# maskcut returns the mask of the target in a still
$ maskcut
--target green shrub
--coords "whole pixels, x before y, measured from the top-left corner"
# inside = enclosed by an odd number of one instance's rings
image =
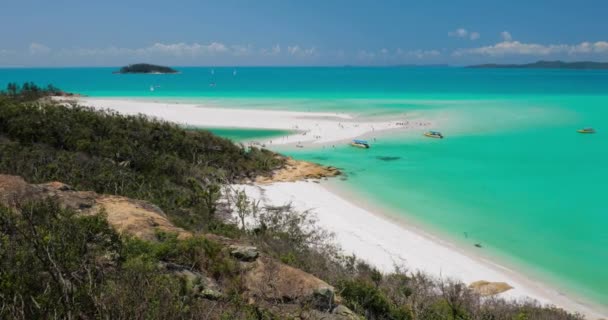
[[[125,116],[112,111],[97,111],[88,107],[59,105],[48,101],[24,102],[12,95],[0,96],[0,172],[22,176],[29,182],[38,183],[56,180],[69,184],[80,190],[90,190],[106,194],[113,194],[150,201],[163,209],[178,226],[194,229],[205,229],[215,221],[215,208],[221,184],[267,173],[283,163],[273,152],[254,148],[246,149],[227,140],[216,136],[205,130],[187,130],[171,123],[150,119],[144,116]]]

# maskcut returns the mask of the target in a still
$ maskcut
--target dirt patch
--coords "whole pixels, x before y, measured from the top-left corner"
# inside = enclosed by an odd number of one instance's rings
[[[22,177],[6,175],[0,175],[0,203],[11,207],[15,207],[23,203],[51,198],[56,199],[60,205],[85,215],[98,213],[102,211],[106,214],[108,222],[119,232],[129,234],[144,240],[155,241],[157,232],[176,233],[180,239],[191,236],[189,232],[172,224],[161,209],[154,205],[145,201],[130,199],[125,197],[104,195],[89,191],[77,191],[68,185],[60,182],[52,182],[41,184],[28,184]]]
[[[473,291],[482,296],[490,296],[505,292],[514,288],[508,284],[504,282],[492,282],[481,280],[471,283],[469,286]]]

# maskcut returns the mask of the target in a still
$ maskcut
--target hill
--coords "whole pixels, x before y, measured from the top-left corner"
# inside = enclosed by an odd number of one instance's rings
[[[138,73],[143,74],[150,73],[159,74],[157,73],[166,74],[171,74],[178,73],[178,71],[169,67],[150,64],[141,63],[139,64],[134,64],[123,67],[118,71],[114,72],[115,73],[121,74]]]
[[[608,70],[608,63],[586,61],[574,62],[552,61],[541,61],[543,60],[532,63],[524,64],[485,64],[468,66],[467,68],[509,68],[532,69],[568,69],[591,70]]]

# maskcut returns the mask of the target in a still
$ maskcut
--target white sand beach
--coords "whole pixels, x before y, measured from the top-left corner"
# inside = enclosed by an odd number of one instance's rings
[[[514,288],[498,295],[508,299],[535,299],[541,303],[555,305],[571,311],[577,311],[593,319],[605,316],[594,307],[586,305],[573,299],[542,283],[534,281],[497,264],[459,249],[453,245],[418,229],[395,221],[377,213],[365,209],[342,197],[327,187],[324,183],[300,182],[279,182],[268,185],[234,185],[236,189],[245,190],[248,196],[265,204],[277,206],[291,203],[294,209],[302,211],[311,210],[316,216],[319,226],[333,232],[337,242],[347,254],[354,254],[385,272],[395,271],[395,266],[405,267],[410,271],[420,270],[439,278],[460,280],[467,284],[481,280],[493,282],[506,282]]]
[[[301,181],[275,183],[267,185],[240,185],[236,187],[245,189],[249,196],[261,200],[270,205],[282,205],[290,202],[298,210],[313,209],[321,227],[335,233],[338,244],[348,253],[353,253],[384,271],[392,271],[396,265],[406,267],[410,270],[421,270],[438,277],[458,279],[466,283],[482,280],[508,283],[515,288],[500,295],[507,298],[524,299],[529,298],[582,313],[593,319],[606,316],[603,311],[576,301],[573,297],[565,295],[545,284],[527,278],[522,275],[462,250],[453,245],[403,223],[398,223],[372,210],[367,210],[332,191],[324,184]],[[365,121],[349,114],[220,108],[190,103],[168,103],[149,101],[81,98],[79,103],[99,109],[112,109],[124,114],[142,114],[185,125],[215,128],[250,128],[296,130],[294,135],[262,142],[270,148],[274,145],[295,144],[310,146],[335,143],[390,130],[422,130],[433,125],[431,121],[418,119],[385,119],[381,121]]]
[[[359,137],[366,137],[373,133],[379,133],[391,130],[421,130],[432,125],[430,121],[420,119],[412,120],[401,117],[374,121],[360,120],[351,115],[342,113],[316,112],[297,112],[293,111],[240,109],[212,107],[199,104],[189,103],[170,103],[140,100],[81,98],[78,103],[98,109],[109,109],[130,115],[143,114],[153,117],[185,125],[213,128],[238,128],[291,130],[295,133],[288,136],[258,142],[267,146],[291,144],[302,146],[314,144],[319,145],[336,143],[350,140]]]

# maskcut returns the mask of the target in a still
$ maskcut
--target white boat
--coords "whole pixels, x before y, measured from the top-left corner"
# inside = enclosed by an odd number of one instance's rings
[[[365,149],[369,149],[370,147],[369,143],[367,141],[363,140],[359,140],[355,139],[350,144],[351,146]]]

